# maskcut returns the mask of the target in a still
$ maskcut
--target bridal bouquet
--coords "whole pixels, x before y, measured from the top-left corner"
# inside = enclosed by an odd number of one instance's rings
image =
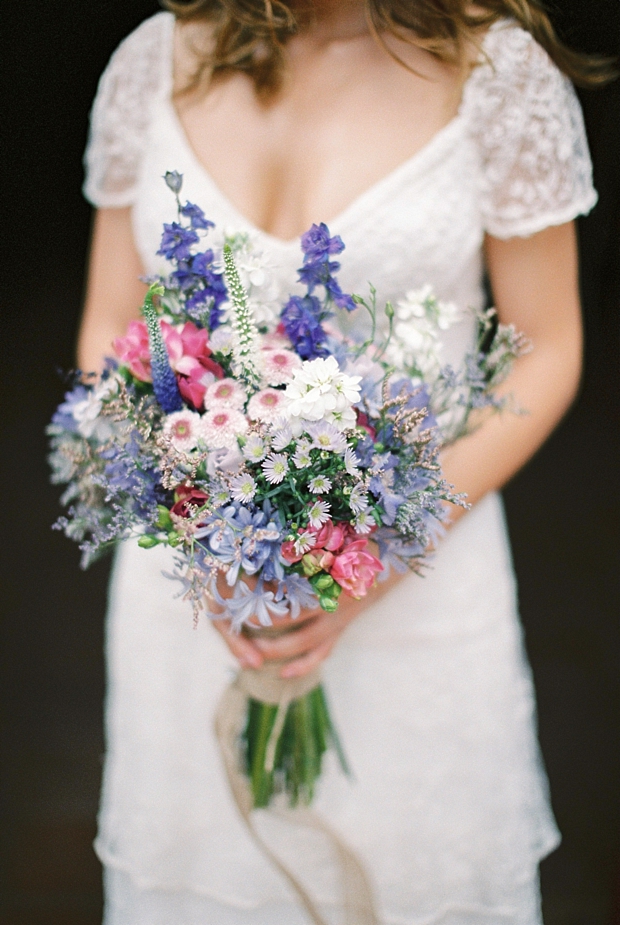
[[[169,172],[164,179],[177,198],[178,220],[165,225],[159,252],[171,265],[169,274],[151,280],[141,315],[113,345],[113,353],[100,379],[79,374],[49,426],[53,481],[68,484],[62,500],[70,507],[58,525],[82,546],[84,566],[120,540],[134,535],[142,548],[165,544],[176,549],[176,576],[197,615],[212,602],[226,608],[234,632],[279,632],[276,619],[313,607],[335,612],[341,594],[362,598],[388,568],[418,568],[440,527],[446,502],[463,503],[443,480],[437,460],[438,449],[467,432],[476,409],[501,406],[494,392],[525,345],[512,328],[496,325],[491,312],[478,315],[479,341],[457,371],[441,363],[439,335],[460,319],[456,307],[439,302],[427,287],[378,312],[374,290],[367,299],[343,293],[336,277],[344,244],[321,223],[302,236],[298,292],[285,299],[277,298],[267,262],[246,234],[219,234],[197,205],[179,200],[183,177]],[[249,675],[240,759],[250,782],[254,806],[266,806],[276,792],[286,791],[292,804],[310,801],[326,747],[333,744],[345,765],[318,677],[301,689],[282,681],[275,694],[262,695],[253,671]],[[365,341],[342,336],[335,321],[338,312],[368,312],[370,331]]]

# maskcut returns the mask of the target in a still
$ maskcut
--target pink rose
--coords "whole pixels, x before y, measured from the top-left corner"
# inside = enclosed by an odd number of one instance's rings
[[[366,550],[368,542],[364,537],[350,542],[341,554],[337,555],[329,571],[331,576],[342,588],[349,595],[357,599],[365,596],[374,583],[376,574],[384,569],[381,562]]]

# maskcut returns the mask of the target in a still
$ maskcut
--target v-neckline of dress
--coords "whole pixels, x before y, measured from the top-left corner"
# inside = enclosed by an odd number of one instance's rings
[[[478,73],[480,66],[485,60],[484,47],[490,33],[503,24],[504,20],[498,20],[489,27],[482,44],[482,54],[478,65],[473,68],[463,85],[458,109],[454,116],[423,145],[409,157],[360,192],[338,213],[325,222],[331,227],[341,228],[351,222],[357,213],[372,204],[374,200],[386,194],[393,187],[397,187],[402,179],[414,176],[433,164],[444,152],[461,131],[465,122],[464,108],[474,76]],[[217,183],[208,169],[198,156],[181,121],[173,101],[173,66],[174,20],[171,21],[168,72],[168,84],[163,100],[173,129],[188,161],[207,184],[226,210],[233,215],[237,222],[253,233],[269,242],[271,246],[286,249],[299,246],[300,234],[290,239],[284,239],[267,231],[256,224],[243,213]]]

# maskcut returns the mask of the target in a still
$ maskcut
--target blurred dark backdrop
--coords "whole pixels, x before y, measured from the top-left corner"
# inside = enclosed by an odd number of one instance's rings
[[[82,152],[87,132],[87,115],[100,73],[117,42],[158,6],[155,0],[46,1],[3,9],[1,194],[4,202],[0,256],[2,417],[0,455],[4,542],[2,549],[2,783],[0,925],[97,925],[101,915],[100,870],[92,850],[101,766],[103,676],[102,635],[107,563],[81,573],[76,547],[48,528],[58,514],[58,492],[47,484],[43,429],[64,390],[56,369],[72,367],[91,214],[80,194]],[[546,925],[608,925],[619,922],[620,768],[620,635],[618,615],[618,475],[616,439],[619,421],[618,354],[620,171],[620,82],[602,91],[581,93],[601,203],[580,225],[587,360],[583,388],[576,406],[543,450],[505,492],[520,588],[523,619],[538,692],[541,740],[563,844],[542,866]],[[620,25],[619,0],[557,0],[553,16],[562,34],[580,50],[617,54]]]

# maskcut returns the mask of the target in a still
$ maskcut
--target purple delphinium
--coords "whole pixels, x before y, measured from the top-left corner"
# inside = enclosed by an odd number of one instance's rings
[[[185,217],[190,219],[191,228],[195,230],[200,229],[206,230],[207,229],[215,226],[213,222],[206,219],[204,212],[196,205],[188,201],[180,210],[180,213]]]
[[[321,324],[321,318],[324,317],[319,300],[315,296],[307,295],[303,297],[292,296],[285,306],[281,314],[281,320],[287,335],[293,344],[298,355],[304,360],[327,356],[328,352],[325,344],[327,335]]]
[[[192,228],[187,228],[177,222],[168,224],[164,224],[164,231],[161,240],[160,247],[156,254],[164,256],[167,260],[181,261],[189,259],[191,246],[199,241],[199,237],[196,231]]]

